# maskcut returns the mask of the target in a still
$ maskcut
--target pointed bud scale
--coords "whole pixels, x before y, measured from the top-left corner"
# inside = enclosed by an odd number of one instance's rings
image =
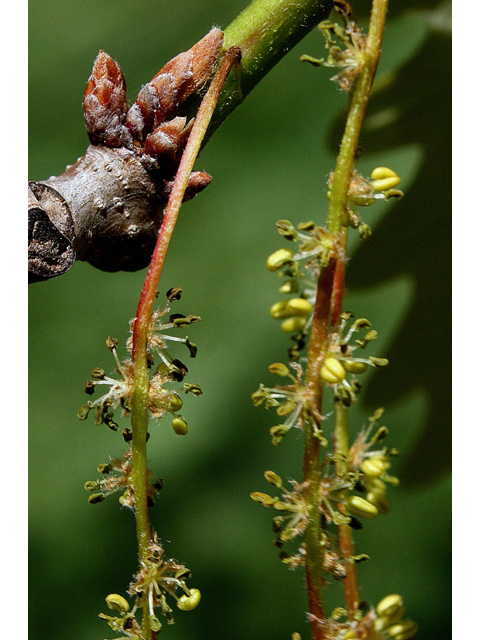
[[[112,147],[117,147],[130,143],[130,135],[124,124],[128,108],[126,93],[126,83],[120,67],[107,53],[100,51],[95,61],[93,69],[85,90],[83,104],[85,121],[88,135],[93,144],[102,144]]]
[[[175,112],[179,105],[195,92],[201,89],[212,73],[216,63],[223,44],[223,32],[215,27],[199,42],[186,52],[180,54],[166,64],[152,80],[142,88],[127,115],[126,124],[134,137],[141,140],[169,118]]]
[[[183,150],[187,142],[193,123],[193,119],[186,125],[186,117],[177,117],[172,120],[164,123],[155,129],[152,133],[147,135],[145,141],[145,153],[157,159],[161,156],[170,162],[178,164],[179,156]]]

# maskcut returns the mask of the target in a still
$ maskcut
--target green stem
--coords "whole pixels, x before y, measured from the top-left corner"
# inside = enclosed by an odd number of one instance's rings
[[[140,298],[133,330],[133,361],[134,369],[131,419],[132,425],[132,444],[133,484],[135,499],[135,511],[139,557],[140,564],[149,556],[151,533],[148,513],[147,478],[147,457],[146,446],[148,423],[148,407],[149,380],[147,361],[147,343],[153,304],[167,251],[192,169],[227,75],[233,65],[238,62],[239,51],[235,49],[227,51],[209,88],[201,104],[180,163],[171,194],[165,210],[162,224]],[[144,603],[142,628],[144,640],[151,640],[155,634],[150,628],[148,616],[148,603]]]
[[[342,306],[346,260],[347,230],[344,225],[348,194],[360,134],[378,62],[387,9],[388,0],[374,0],[364,56],[364,63],[351,97],[350,107],[332,182],[327,224],[328,230],[336,239],[337,255],[322,271],[318,282],[317,295],[309,343],[306,379],[309,398],[319,415],[321,415],[323,382],[320,373],[329,345],[330,331],[337,328]],[[321,589],[321,579],[324,559],[321,544],[321,526],[319,505],[320,491],[320,442],[315,436],[313,422],[307,420],[305,426],[305,443],[303,467],[304,480],[309,482],[306,498],[309,521],[305,534],[307,583],[313,640],[325,639],[324,614]],[[343,454],[346,459],[337,462],[336,474],[343,476],[348,471],[349,438],[346,408],[336,402],[334,442],[335,451]],[[355,564],[346,562],[347,575],[343,582],[349,617],[353,619],[359,603],[359,592]],[[339,525],[339,546],[343,556],[347,558],[353,555],[353,539],[348,525]]]
[[[243,12],[225,29],[225,49],[235,46],[240,48],[242,53],[242,63],[227,80],[207,133],[206,140],[210,138],[213,133],[225,119],[246,97],[261,80],[281,59],[285,55],[321,21],[327,17],[333,6],[333,0],[253,0]]]
[[[369,30],[364,55],[364,64],[358,78],[351,97],[350,107],[332,182],[328,214],[328,228],[331,233],[337,235],[339,243],[339,258],[335,275],[334,294],[332,301],[332,328],[336,328],[341,311],[344,288],[345,267],[346,263],[347,228],[343,227],[348,199],[348,194],[352,171],[354,168],[358,142],[378,64],[388,5],[388,0],[373,0]],[[349,442],[348,422],[346,408],[340,403],[335,403],[334,453],[341,453],[346,461],[340,460],[336,463],[336,474],[342,476],[348,471]],[[346,603],[350,619],[353,620],[360,601],[358,581],[354,562],[345,562],[347,575],[343,582]],[[343,557],[348,558],[354,554],[354,546],[352,533],[349,525],[340,525],[338,535],[339,547]]]
[[[345,565],[346,571],[346,576],[343,580],[343,585],[346,604],[350,620],[354,620],[360,601],[358,581],[357,575],[354,563],[348,562],[348,558],[354,555],[354,545],[351,527],[346,524],[340,524],[338,533],[339,549],[342,557],[346,559]],[[339,402],[335,402],[335,415],[334,452],[342,454],[342,458],[338,459],[336,463],[336,475],[344,477],[348,470],[349,444],[348,417],[346,407]]]
[[[347,120],[335,169],[331,190],[328,213],[328,228],[330,232],[335,234],[341,232],[347,204],[347,197],[360,134],[366,111],[374,78],[378,64],[388,5],[388,0],[373,0],[369,31],[364,54],[364,63],[363,68],[359,75],[352,94]]]
[[[308,523],[305,533],[306,563],[306,576],[312,636],[313,640],[323,640],[326,628],[321,624],[325,617],[322,593],[322,578],[324,562],[324,554],[321,539],[322,534],[320,504],[320,473],[319,466],[321,442],[317,436],[317,428],[313,419],[307,419],[304,426],[305,438],[303,465],[303,480],[309,484],[304,494],[308,516]],[[328,345],[330,306],[335,270],[335,260],[331,262],[320,275],[309,343],[306,381],[309,403],[320,416],[322,407],[323,383],[320,373]]]

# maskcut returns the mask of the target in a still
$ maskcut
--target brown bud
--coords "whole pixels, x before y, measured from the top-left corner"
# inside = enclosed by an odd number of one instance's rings
[[[126,83],[120,67],[107,53],[100,51],[95,61],[93,69],[85,90],[83,104],[85,120],[88,136],[93,144],[103,144],[113,147],[117,147],[131,142],[131,136],[124,124],[128,108],[126,93]]]
[[[194,122],[193,118],[186,126],[186,118],[182,117],[177,117],[162,124],[146,137],[145,142],[145,153],[159,160],[161,162],[170,161],[171,163],[178,164],[189,135]]]
[[[190,200],[208,186],[213,178],[208,173],[201,171],[195,171],[190,174],[187,188],[184,195],[183,202]],[[173,187],[174,180],[168,180],[164,182],[163,190],[160,195],[167,201]]]
[[[193,93],[199,90],[209,78],[214,68],[223,43],[223,32],[215,27],[199,42],[186,52],[180,54],[167,63],[151,81],[142,88],[127,115],[126,124],[134,137],[141,140],[169,118],[184,101]]]

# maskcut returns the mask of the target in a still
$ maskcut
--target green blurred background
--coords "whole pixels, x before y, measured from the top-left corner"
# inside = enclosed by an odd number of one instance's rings
[[[315,30],[268,75],[209,141],[196,166],[213,174],[212,186],[182,210],[159,289],[181,286],[185,293],[173,311],[201,315],[202,321],[187,332],[199,347],[198,359],[189,361],[189,381],[201,383],[205,395],[186,400],[183,412],[191,427],[187,438],[176,437],[167,421],[151,427],[149,464],[166,483],[151,517],[170,555],[186,563],[193,571],[192,585],[202,589],[202,605],[192,613],[177,612],[175,627],[164,628],[163,638],[290,640],[293,630],[309,638],[303,575],[281,564],[272,545],[271,514],[249,498],[250,492],[268,490],[262,471],[272,469],[284,477],[300,477],[301,433],[292,433],[275,449],[267,434],[276,414],[252,407],[250,395],[260,383],[276,383],[266,367],[273,361],[284,360],[289,339],[269,316],[268,308],[279,299],[277,278],[264,268],[267,255],[285,244],[274,228],[277,219],[325,220],[325,179],[334,164],[347,100],[329,79],[331,71],[299,63],[301,53],[324,56],[323,37]],[[450,451],[450,57],[449,4],[412,1],[391,3],[376,93],[371,102],[361,142],[364,153],[358,168],[367,175],[376,164],[391,166],[401,175],[406,198],[393,206],[377,205],[364,212],[374,236],[360,245],[352,232],[353,257],[349,263],[346,308],[369,318],[380,335],[372,353],[390,358],[390,367],[369,377],[362,401],[352,412],[352,424],[358,429],[377,406],[384,406],[390,444],[402,451],[394,470],[402,484],[391,492],[393,512],[368,524],[355,536],[357,553],[368,553],[373,560],[358,566],[363,598],[373,604],[390,592],[403,594],[409,615],[420,624],[419,640],[450,638]],[[75,417],[84,400],[83,385],[95,365],[113,371],[113,362],[104,342],[110,334],[124,344],[146,272],[107,274],[79,262],[63,277],[30,287],[30,640],[97,640],[115,635],[96,614],[107,609],[103,598],[110,592],[124,593],[137,564],[133,516],[112,497],[96,507],[88,505],[84,481],[97,478],[96,466],[125,451],[121,435]],[[82,114],[82,94],[98,49],[104,49],[122,65],[131,99],[166,61],[201,38],[214,24],[224,28],[246,6],[246,0],[110,1],[30,1],[30,138],[29,179],[40,180],[59,173],[85,151],[87,143]],[[333,584],[327,597],[329,610],[342,603],[339,584]],[[355,3],[359,16],[367,16],[368,2]]]

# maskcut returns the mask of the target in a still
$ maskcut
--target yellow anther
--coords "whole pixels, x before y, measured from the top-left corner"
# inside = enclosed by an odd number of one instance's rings
[[[174,411],[178,411],[182,408],[183,404],[183,400],[181,398],[177,393],[173,393],[170,397],[170,408]]]
[[[371,174],[371,179],[374,180],[389,178],[394,177],[398,177],[397,173],[393,170],[387,167],[376,167]]]
[[[379,477],[390,467],[390,463],[381,456],[373,456],[364,460],[361,465],[361,469],[367,476],[374,477]]]
[[[274,319],[278,319],[288,317],[291,315],[286,309],[287,301],[279,301],[273,305],[270,309],[270,314]]]
[[[267,269],[270,271],[277,271],[285,265],[291,262],[294,254],[292,250],[288,249],[281,249],[276,251],[269,256],[267,260]]]
[[[197,589],[191,589],[189,596],[185,595],[181,596],[177,602],[177,607],[182,610],[187,611],[192,610],[197,607],[200,602],[201,598],[201,592]]]
[[[373,519],[378,515],[378,511],[376,507],[372,504],[366,500],[358,496],[351,496],[347,501],[347,509],[351,515],[356,517],[368,519]]]
[[[308,316],[311,312],[313,307],[308,301],[302,298],[294,298],[287,301],[286,307],[286,311],[292,316]]]
[[[368,368],[367,364],[362,362],[358,362],[353,360],[349,360],[341,362],[346,371],[353,374],[362,374],[366,372]]]
[[[129,610],[129,604],[127,600],[118,594],[109,594],[105,599],[109,609],[118,611],[122,613],[127,613]]]
[[[380,514],[385,514],[389,512],[391,508],[391,505],[385,493],[381,491],[376,490],[374,491],[369,491],[366,497],[368,501],[375,506]]]
[[[175,417],[172,421],[172,426],[174,430],[177,435],[186,435],[188,432],[188,426],[185,420],[179,416]]]
[[[287,366],[285,364],[281,363],[274,363],[269,366],[269,370],[270,372],[283,377],[287,376],[289,374],[289,370]]]
[[[396,640],[408,640],[416,635],[418,629],[418,625],[414,621],[410,620],[406,620],[400,623],[395,624],[388,628],[388,632],[389,636]]]
[[[382,599],[378,604],[376,608],[377,614],[380,616],[390,616],[396,613],[399,608],[403,606],[403,600],[401,595],[397,594],[390,594]]]
[[[320,371],[320,375],[324,381],[332,385],[337,384],[341,382],[345,379],[346,375],[345,369],[340,361],[332,357],[327,357]]]
[[[300,317],[291,317],[283,321],[281,325],[281,329],[285,332],[289,333],[297,331],[301,331],[304,327],[306,323],[306,319],[304,317]]]
[[[282,481],[279,475],[274,472],[270,470],[264,472],[265,479],[271,484],[277,487],[277,488],[281,488],[282,486]]]
[[[372,179],[371,184],[372,188],[376,191],[384,191],[389,189],[393,189],[398,186],[401,181],[400,177],[396,173],[396,172],[386,167],[378,167],[372,171],[371,178]]]

